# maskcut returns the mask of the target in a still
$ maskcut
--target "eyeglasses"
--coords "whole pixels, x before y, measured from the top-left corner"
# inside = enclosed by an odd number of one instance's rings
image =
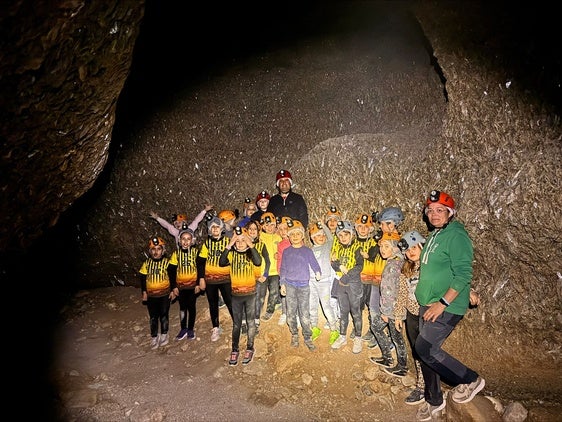
[[[427,215],[434,214],[441,215],[449,212],[447,208],[437,208],[429,209],[431,208],[426,208],[425,213]]]

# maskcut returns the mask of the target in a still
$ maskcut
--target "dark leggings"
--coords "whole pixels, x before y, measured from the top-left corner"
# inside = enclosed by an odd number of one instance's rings
[[[197,296],[194,289],[182,289],[179,294],[178,303],[179,301],[180,317],[180,325],[182,329],[186,328],[193,331],[196,317],[196,304]]]
[[[150,331],[152,337],[156,337],[158,334],[159,323],[160,325],[160,330],[161,334],[167,334],[169,327],[169,318],[170,300],[167,294],[166,296],[156,297],[148,297],[147,304],[150,322]]]
[[[228,281],[223,283],[207,284],[206,289],[206,294],[209,305],[209,308],[212,325],[212,328],[219,327],[219,291],[227,307],[230,314],[231,318],[233,317],[232,306],[231,283],[232,282]]]

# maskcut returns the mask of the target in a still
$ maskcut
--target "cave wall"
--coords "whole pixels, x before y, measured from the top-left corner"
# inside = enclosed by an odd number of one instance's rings
[[[560,109],[559,58],[540,37],[556,37],[540,27],[536,16],[521,13],[518,18],[532,20],[532,27],[521,40],[498,28],[516,24],[500,8],[483,10],[480,3],[415,2],[415,16],[429,44],[425,70],[400,73],[404,63],[393,63],[393,49],[381,43],[373,57],[356,42],[366,34],[361,31],[346,45],[333,38],[321,45],[326,55],[312,70],[289,58],[297,47],[289,42],[278,47],[287,51],[273,59],[266,53],[256,59],[265,65],[246,75],[247,59],[232,60],[231,66],[218,67],[169,98],[168,107],[155,109],[139,128],[120,133],[115,161],[106,167],[117,102],[127,77],[143,13],[144,2],[17,2],[2,7],[2,57],[1,100],[3,152],[0,171],[2,203],[0,237],[2,250],[27,247],[57,223],[59,215],[91,188],[104,169],[110,172],[102,188],[72,220],[77,286],[96,287],[118,283],[135,284],[147,237],[159,229],[147,214],[154,209],[165,217],[181,210],[193,216],[209,201],[219,208],[241,207],[243,199],[265,188],[274,191],[274,174],[283,166],[295,173],[296,190],[308,197],[312,219],[321,218],[327,206],[336,204],[353,218],[355,210],[373,210],[399,204],[407,213],[404,227],[425,230],[419,217],[426,193],[436,187],[450,192],[458,202],[459,213],[475,243],[475,284],[486,303],[466,330],[476,337],[484,329],[504,335],[507,341],[538,343],[549,356],[558,359],[561,341],[560,220]],[[312,56],[318,46],[314,33],[298,46],[299,52]],[[330,68],[331,54],[343,51],[342,65]],[[554,28],[547,17],[557,15],[543,7],[544,28]],[[413,40],[405,36],[400,47],[406,50]]]
[[[3,3],[0,12],[0,49],[1,53],[0,68],[0,107],[2,150],[0,165],[0,252],[25,250],[54,226],[63,212],[92,187],[107,162],[118,98],[129,72],[133,50],[144,11],[144,1],[64,1],[21,0]]]

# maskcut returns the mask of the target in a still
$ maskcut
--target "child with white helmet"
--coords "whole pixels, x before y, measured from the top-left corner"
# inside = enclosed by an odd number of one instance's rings
[[[360,277],[360,274],[363,267],[363,258],[360,245],[356,240],[354,227],[350,221],[344,221],[340,220],[336,231],[337,239],[335,250],[332,254],[332,267],[336,272],[338,280],[334,285],[336,292],[331,293],[337,295],[340,309],[340,335],[336,341],[331,346],[332,349],[338,349],[347,344],[347,331],[350,313],[353,321],[354,341],[352,352],[358,355],[362,350],[362,342],[361,338],[362,328],[362,315],[360,306],[363,289]]]
[[[316,340],[321,335],[321,330],[318,325],[319,313],[319,308],[321,308],[327,321],[330,331],[329,344],[332,345],[339,336],[339,331],[337,325],[337,317],[330,303],[332,284],[335,276],[335,272],[331,266],[331,252],[333,241],[333,236],[329,228],[320,221],[309,225],[309,235],[313,246],[311,248],[321,268],[322,276],[320,280],[316,280],[315,274],[311,273],[310,282],[310,314],[312,329],[312,341]]]
[[[228,267],[221,267],[219,264],[220,255],[229,243],[230,239],[224,235],[224,223],[218,216],[212,216],[207,223],[208,231],[208,236],[201,248],[197,259],[199,284],[206,292],[211,320],[212,326],[211,337],[211,341],[217,341],[220,337],[221,330],[219,322],[219,291],[227,307],[232,318],[231,290],[230,271]]]
[[[425,240],[425,239],[418,231],[407,231],[398,242],[398,246],[404,254],[406,259],[402,268],[400,276],[398,293],[394,309],[394,322],[397,330],[401,331],[405,321],[406,333],[414,361],[416,372],[416,382],[415,387],[405,399],[405,404],[415,405],[424,402],[424,382],[421,370],[420,359],[414,347],[416,339],[419,334],[419,305],[415,297],[415,291],[419,278],[420,256]],[[394,368],[384,368],[385,372],[395,376],[401,376],[401,373],[395,372]]]

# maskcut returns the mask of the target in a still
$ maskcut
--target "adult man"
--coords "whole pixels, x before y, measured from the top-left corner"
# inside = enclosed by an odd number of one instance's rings
[[[292,219],[300,221],[304,227],[308,227],[308,211],[306,203],[303,196],[292,191],[292,185],[293,185],[291,173],[287,170],[281,169],[276,176],[276,185],[279,192],[271,197],[268,207],[268,211],[273,213],[277,217],[281,217],[286,216]]]

